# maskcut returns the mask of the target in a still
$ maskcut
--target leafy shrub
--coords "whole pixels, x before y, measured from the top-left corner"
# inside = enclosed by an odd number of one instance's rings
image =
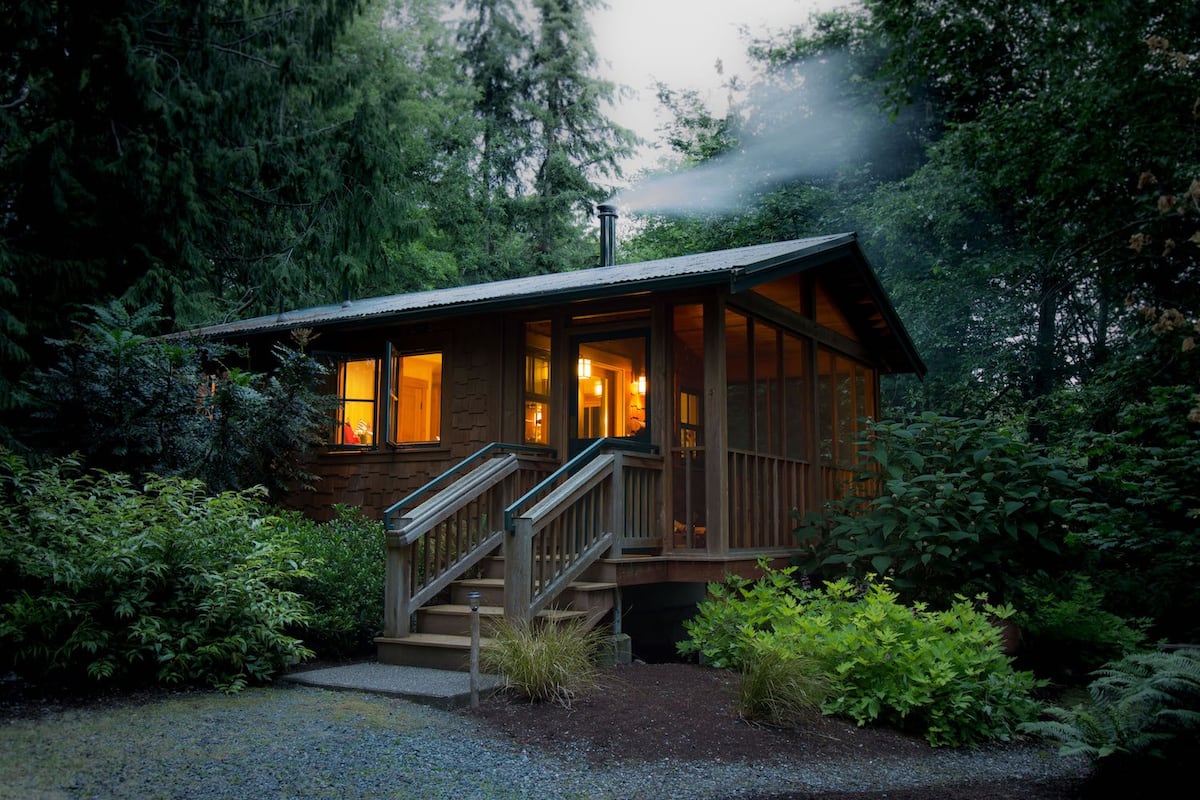
[[[1086,568],[1096,584],[1103,586],[1109,606],[1124,616],[1153,618],[1155,635],[1183,642],[1200,640],[1200,583],[1194,579],[1200,560],[1200,538],[1195,535],[1200,512],[1200,426],[1187,420],[1188,409],[1194,401],[1195,387],[1177,386],[1152,389],[1144,401],[1127,403],[1116,418],[1113,432],[1080,434],[1073,439],[1078,457],[1090,465],[1084,476],[1092,501],[1080,504],[1076,513],[1084,524],[1073,538],[1087,557]]]
[[[585,630],[580,623],[525,624],[504,620],[497,622],[488,633],[490,640],[480,651],[481,669],[504,676],[507,686],[532,701],[552,701],[569,708],[578,692],[596,685],[598,659],[605,641],[603,630],[598,628]]]
[[[1131,780],[1139,789],[1161,780],[1164,767],[1171,765],[1189,776],[1200,753],[1200,649],[1131,654],[1096,671],[1096,677],[1089,686],[1090,703],[1067,709],[1055,707],[1046,710],[1047,719],[1024,723],[1021,730],[1061,742],[1063,754],[1083,754],[1098,762],[1097,778],[1101,781]],[[1123,785],[1109,785],[1115,796],[1126,796]]]
[[[886,581],[869,580],[856,586],[845,580],[827,582],[822,590],[803,589],[790,579],[796,568],[774,571],[764,565],[765,577],[755,582],[733,577],[727,584],[710,584],[710,598],[700,604],[696,617],[684,624],[690,638],[677,646],[681,654],[700,654],[707,663],[744,669],[764,644],[815,659],[823,665],[831,686],[822,711],[850,716],[860,725],[877,721],[920,733],[933,745],[963,745],[989,739],[1008,739],[1018,723],[1034,718],[1038,707],[1031,694],[1040,684],[1031,673],[1014,671],[1000,647],[1000,632],[992,618],[1010,615],[1012,609],[985,605],[982,609],[960,597],[945,611],[930,611],[922,604],[902,605]]]
[[[0,452],[0,649],[4,666],[30,676],[50,675],[63,680],[203,682],[232,691],[269,677],[283,667],[312,653],[286,631],[306,621],[305,605],[292,586],[306,574],[297,566],[301,556],[281,519],[267,513],[259,491],[208,496],[198,481],[154,477],[143,487],[134,487],[126,476],[106,473],[78,474],[75,461],[67,458],[33,471],[16,455]]]
[[[384,532],[380,521],[364,518],[359,509],[337,505],[333,520],[320,524],[295,513],[286,515],[287,523],[297,541],[307,576],[299,579],[295,588],[311,606],[308,625],[296,634],[320,656],[337,657],[360,655],[371,648],[373,639],[381,630],[384,612],[384,577],[385,565]]]
[[[859,482],[843,499],[828,503],[823,514],[810,515],[796,533],[809,552],[802,565],[806,571],[831,577],[885,574],[906,597],[946,605],[960,592],[985,592],[997,600],[1004,599],[1013,579],[1042,570],[1053,571],[1060,562],[1071,506],[1082,490],[1062,461],[1046,455],[1044,450],[984,421],[949,418],[927,413],[903,423],[872,422],[865,433],[862,452],[866,460]]]
[[[21,388],[33,412],[23,438],[36,449],[60,456],[78,452],[88,467],[126,473],[140,480],[151,474],[198,478],[214,491],[264,485],[276,496],[313,478],[304,467],[303,453],[320,441],[327,424],[327,404],[317,391],[325,375],[324,367],[301,350],[275,346],[276,369],[269,375],[248,372],[233,366],[241,357],[227,345],[205,340],[167,339],[150,335],[159,320],[153,307],[130,312],[117,302],[105,307],[90,307],[97,320],[82,326],[76,339],[50,341],[57,354],[56,364],[45,370],[36,370]]]
[[[776,639],[753,639],[743,667],[737,703],[738,714],[743,718],[782,727],[793,727],[819,712],[829,696],[830,683],[823,663],[817,659],[796,652]]]
[[[1095,670],[1102,665],[1139,649],[1145,641],[1149,619],[1127,620],[1103,608],[1104,595],[1085,573],[1054,580],[1035,580],[1021,587],[1018,598],[1013,599],[1019,608],[1013,617],[1021,631],[1023,643],[1021,659],[1042,675],[1068,680]]]

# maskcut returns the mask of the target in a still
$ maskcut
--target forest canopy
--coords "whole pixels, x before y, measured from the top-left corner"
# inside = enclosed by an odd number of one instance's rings
[[[1155,574],[1167,590],[1194,566],[1200,471],[1200,6],[1163,0],[908,2],[864,1],[748,43],[757,74],[727,85],[733,104],[718,115],[688,88],[658,87],[673,164],[656,175],[622,176],[636,139],[607,116],[620,88],[603,79],[588,20],[600,0],[213,0],[201,4],[157,0],[0,0],[0,391],[0,407],[12,420],[29,412],[30,379],[56,375],[54,360],[78,345],[127,342],[94,325],[96,308],[150,322],[139,338],[286,308],[592,266],[598,256],[587,232],[595,204],[619,189],[631,232],[618,253],[628,261],[855,230],[930,371],[926,379],[892,378],[884,386],[886,411],[896,417],[929,413],[986,422],[1041,449],[1080,472],[1078,514],[1098,575],[1131,597]],[[246,385],[269,397],[264,376],[246,376]],[[687,186],[688,207],[663,199]],[[1121,557],[1140,571],[1122,576]]]

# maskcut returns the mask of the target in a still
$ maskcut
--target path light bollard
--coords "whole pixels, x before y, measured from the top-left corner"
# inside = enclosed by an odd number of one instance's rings
[[[471,612],[470,633],[470,665],[469,669],[470,679],[470,707],[479,708],[479,664],[480,632],[479,609],[480,593],[476,591],[470,591],[467,596]]]

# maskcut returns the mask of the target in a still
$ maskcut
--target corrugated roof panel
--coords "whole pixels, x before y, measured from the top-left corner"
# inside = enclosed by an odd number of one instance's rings
[[[712,278],[707,283],[719,283],[728,272],[731,279],[737,272],[767,262],[796,259],[853,240],[853,234],[837,234],[635,263],[532,276],[481,284],[355,300],[348,303],[315,307],[206,327],[194,332],[199,334],[221,336],[417,315],[443,309],[448,313],[463,313],[489,306],[515,306],[526,300],[547,303],[593,294],[603,294],[612,287],[626,287],[633,291],[642,284],[655,288],[670,288],[671,282],[686,283],[697,278]]]

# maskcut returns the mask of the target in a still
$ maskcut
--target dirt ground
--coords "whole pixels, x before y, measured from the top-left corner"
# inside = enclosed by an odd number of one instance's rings
[[[574,758],[584,751],[599,763],[619,759],[660,758],[760,761],[764,753],[785,753],[793,763],[918,757],[931,749],[922,739],[875,726],[860,728],[850,722],[816,715],[796,729],[785,730],[744,722],[734,711],[738,674],[684,663],[633,664],[602,671],[601,685],[575,698],[570,709],[554,703],[533,703],[504,694],[484,698],[480,708],[459,711],[494,728],[496,735],[528,747],[548,750],[567,749]],[[1084,789],[1079,780],[1062,779],[1043,781],[1008,780],[875,792],[833,792],[768,795],[758,800],[1080,800]],[[177,691],[155,688],[132,690],[115,689],[85,696],[66,694],[4,681],[0,683],[0,718],[33,717],[70,707],[151,703]]]
[[[882,728],[859,728],[851,722],[816,715],[799,729],[785,730],[752,724],[737,717],[734,710],[738,676],[732,672],[679,663],[637,664],[603,671],[601,685],[575,698],[570,709],[554,703],[534,703],[501,694],[484,700],[479,709],[462,711],[495,727],[499,734],[524,745],[552,751],[566,746],[578,755],[578,741],[590,742],[587,752],[599,762],[635,758],[721,759],[727,761],[752,761],[767,753],[785,753],[795,762],[824,760],[875,759],[919,755],[930,750],[924,740]],[[1045,782],[1014,780],[875,792],[773,795],[776,800],[1027,800],[1072,800],[1080,796],[1080,782],[1065,779]]]

